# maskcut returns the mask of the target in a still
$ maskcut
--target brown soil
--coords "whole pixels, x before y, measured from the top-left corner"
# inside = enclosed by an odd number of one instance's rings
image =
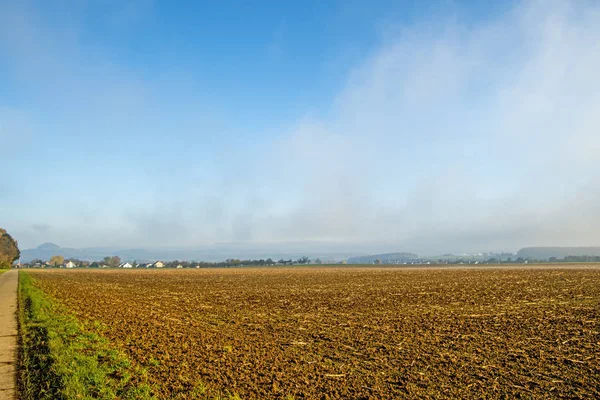
[[[237,393],[243,398],[377,399],[388,398],[600,398],[600,269],[440,269],[294,268],[264,269],[149,271],[36,271],[31,273],[43,289],[67,305],[80,319],[101,322],[103,332],[137,364],[146,368],[160,398],[192,398],[201,381],[208,387],[208,394]]]

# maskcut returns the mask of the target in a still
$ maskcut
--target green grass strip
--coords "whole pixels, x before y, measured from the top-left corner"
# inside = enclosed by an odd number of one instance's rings
[[[20,399],[152,399],[151,388],[146,382],[146,374],[144,370],[133,367],[131,363],[123,354],[112,347],[106,339],[89,330],[60,304],[36,287],[31,277],[24,271],[19,272],[19,324],[21,339],[19,382],[21,393]]]

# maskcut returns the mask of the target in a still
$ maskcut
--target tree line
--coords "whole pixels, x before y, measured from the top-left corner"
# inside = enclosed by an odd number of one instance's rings
[[[312,260],[305,256],[294,260],[290,259],[286,260],[282,259],[276,261],[271,258],[263,259],[228,259],[220,262],[192,261],[182,261],[178,260],[163,262],[163,268],[194,268],[198,267],[203,268],[225,268],[247,266],[264,266],[287,265],[321,264],[322,262],[319,258]],[[43,266],[60,267],[71,261],[76,267],[83,268],[104,268],[102,267],[117,268],[122,264],[121,258],[117,256],[108,256],[98,261],[89,261],[72,258],[66,259],[60,255],[54,255],[47,263],[39,258],[22,265],[25,267],[39,267]],[[135,260],[130,264],[134,267],[145,267],[149,265],[153,268],[155,263],[151,262],[139,262]]]

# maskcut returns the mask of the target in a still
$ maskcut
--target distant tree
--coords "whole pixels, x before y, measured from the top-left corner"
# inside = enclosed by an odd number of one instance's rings
[[[63,264],[64,262],[64,257],[60,255],[54,255],[56,256],[52,256],[49,261],[51,265],[55,266],[55,267]]]
[[[11,268],[14,262],[19,259],[20,255],[17,241],[13,239],[11,235],[7,233],[4,229],[0,228],[0,268]]]
[[[272,265],[276,263],[270,258],[269,257],[266,261],[266,265]]]
[[[116,256],[112,256],[111,258],[110,256],[109,266],[114,268],[118,267],[121,263],[121,261],[120,257]]]
[[[376,259],[374,262],[374,264],[379,265],[382,263],[380,259]]]
[[[121,261],[120,257],[116,256],[107,256],[103,258],[103,264],[108,266],[114,268],[118,267],[121,263]]]
[[[315,261],[316,264],[321,264],[323,263],[321,259],[319,258],[318,257]]]

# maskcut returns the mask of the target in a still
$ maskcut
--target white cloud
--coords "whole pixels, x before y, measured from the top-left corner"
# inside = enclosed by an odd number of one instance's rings
[[[589,221],[600,221],[599,191],[600,175],[600,5],[592,1],[533,0],[519,3],[510,12],[476,24],[463,24],[455,14],[446,20],[424,21],[385,32],[382,42],[352,73],[323,118],[302,117],[260,154],[225,149],[220,160],[202,165],[212,176],[195,171],[193,158],[167,168],[149,167],[145,180],[156,181],[150,194],[164,196],[162,202],[147,204],[142,196],[126,203],[107,229],[64,224],[75,228],[58,236],[74,246],[82,229],[104,243],[111,238],[136,245],[158,246],[168,239],[184,245],[234,241],[265,242],[315,241],[347,243],[350,250],[362,242],[364,248],[434,252],[470,250],[512,250],[525,245],[600,244],[600,234]],[[168,90],[113,62],[105,53],[86,55],[77,40],[77,26],[52,35],[29,14],[15,7],[0,20],[0,48],[18,66],[28,90],[63,94],[65,103],[78,107],[87,122],[110,132],[132,127],[139,133],[146,128],[198,131],[197,126],[206,126],[202,110],[192,114],[193,107],[181,108],[177,118],[156,119],[157,114],[173,112],[156,106],[164,99],[172,99],[181,90],[200,103],[182,84]],[[165,137],[164,153],[189,151],[185,142]],[[11,111],[11,125],[28,126]],[[99,110],[106,118],[93,117]],[[52,232],[61,231],[54,222]]]
[[[600,233],[590,229],[590,221],[599,221],[600,213],[593,184],[600,178],[600,79],[600,7],[593,3],[561,1],[530,1],[520,4],[508,14],[479,26],[469,28],[452,19],[437,29],[419,25],[404,29],[394,40],[389,39],[361,65],[357,67],[335,103],[332,119],[300,123],[277,150],[286,156],[277,164],[281,180],[293,181],[296,207],[275,216],[269,215],[263,237],[388,243],[392,251],[395,246],[426,251],[472,249],[512,249],[523,245],[600,244]]]

